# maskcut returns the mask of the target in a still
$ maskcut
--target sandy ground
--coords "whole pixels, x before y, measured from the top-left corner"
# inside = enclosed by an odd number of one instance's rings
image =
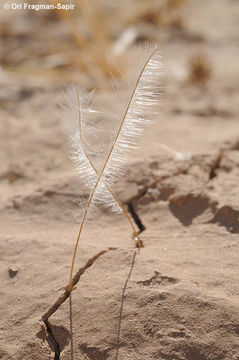
[[[130,155],[125,176],[119,180],[114,189],[121,200],[133,204],[146,229],[142,234],[144,248],[137,252],[131,237],[131,229],[123,215],[113,215],[102,209],[93,221],[87,222],[80,244],[75,269],[83,266],[87,260],[102,250],[112,247],[116,248],[99,257],[82,276],[73,293],[73,325],[75,358],[89,360],[124,359],[151,360],[239,360],[239,286],[238,276],[239,190],[238,57],[238,20],[239,8],[236,0],[212,0],[194,4],[187,31],[179,34],[172,33],[162,45],[165,67],[164,85],[167,89],[159,115],[147,132],[138,150]],[[58,103],[63,101],[62,86],[39,83],[10,75],[1,84],[0,159],[1,163],[0,182],[1,261],[0,358],[6,360],[54,359],[54,348],[41,317],[63,292],[68,281],[72,254],[79,226],[73,220],[73,201],[79,196],[84,197],[74,168],[68,157],[68,147],[64,128],[58,116]],[[178,76],[186,69],[189,56],[200,47],[210,58],[213,75],[206,87],[202,89],[186,83]],[[70,359],[69,305],[67,300],[50,319],[54,334],[60,346],[62,360]],[[161,143],[190,156],[182,161],[161,148]],[[101,93],[102,98],[111,96]],[[122,294],[127,279],[127,287]]]

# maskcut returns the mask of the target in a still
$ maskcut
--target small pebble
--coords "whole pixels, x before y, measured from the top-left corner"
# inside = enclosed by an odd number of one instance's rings
[[[19,270],[18,267],[14,266],[13,266],[9,268],[8,271],[10,278],[14,278],[17,274]]]
[[[186,161],[191,160],[192,156],[191,154],[179,152],[176,152],[175,156],[176,160],[181,161]]]

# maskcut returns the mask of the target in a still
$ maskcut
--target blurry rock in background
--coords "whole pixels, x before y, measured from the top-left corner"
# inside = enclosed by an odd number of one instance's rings
[[[189,64],[189,69],[188,82],[192,84],[201,87],[205,87],[211,78],[212,76],[212,66],[210,61],[206,53],[201,51],[200,52],[196,52],[190,59]]]

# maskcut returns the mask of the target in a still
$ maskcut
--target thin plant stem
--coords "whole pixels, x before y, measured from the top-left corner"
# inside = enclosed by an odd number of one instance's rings
[[[134,251],[131,264],[130,270],[124,285],[122,292],[121,304],[120,308],[119,321],[117,334],[117,338],[116,353],[115,360],[118,360],[119,350],[120,343],[121,327],[123,311],[124,302],[125,298],[125,293],[127,288],[128,282],[131,276],[135,262],[136,255],[136,251]]]
[[[127,211],[122,203],[118,198],[115,193],[111,190],[107,184],[105,184],[106,187],[109,192],[110,192],[114,199],[118,204],[129,222],[129,223],[132,228],[135,239],[137,243],[138,247],[142,247],[142,244],[138,236],[138,232],[135,227],[132,220],[129,215]],[[80,99],[78,89],[76,85],[76,90],[78,102],[79,112],[78,116],[79,122],[79,132],[82,145],[84,153],[92,168],[93,168],[97,175],[99,175],[99,173],[89,156],[85,148],[82,131],[82,125],[80,107]]]
[[[71,269],[70,274],[69,287],[69,291],[72,291],[72,282],[73,272],[76,255],[77,250],[81,234],[85,221],[87,215],[93,198],[96,190],[104,172],[108,162],[110,158],[116,143],[119,137],[120,133],[128,112],[131,105],[138,85],[144,71],[149,62],[158,49],[156,47],[155,49],[150,55],[144,65],[139,75],[131,95],[126,109],[121,122],[113,143],[107,156],[104,164],[101,170],[98,174],[99,175],[90,195],[82,218],[79,231],[76,242],[73,255]]]

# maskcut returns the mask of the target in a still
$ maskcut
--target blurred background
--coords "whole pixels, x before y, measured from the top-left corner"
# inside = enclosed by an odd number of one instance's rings
[[[231,54],[218,54],[219,46],[227,40],[228,51],[232,51],[233,38],[235,34],[238,11],[237,1],[229,0],[196,1],[188,0],[121,0],[117,1],[99,0],[75,0],[71,2],[66,0],[59,1],[55,0],[44,1],[30,0],[26,3],[35,6],[43,3],[49,5],[74,5],[74,9],[67,10],[30,10],[16,9],[18,3],[23,6],[23,2],[9,0],[10,9],[4,9],[5,0],[1,0],[1,26],[0,30],[1,42],[1,81],[7,76],[35,83],[63,83],[74,80],[79,80],[90,86],[100,88],[106,86],[106,81],[110,76],[119,77],[118,66],[125,58],[129,49],[136,44],[148,42],[158,44],[161,48],[171,75],[175,76],[178,81],[188,81],[196,85],[203,86],[207,84],[215,72],[214,68],[219,57],[222,65],[223,57]],[[228,19],[224,19],[224,13],[229,11],[231,5],[231,13]]]
[[[97,88],[98,94],[111,93],[112,78],[119,80],[122,75],[119,69],[124,67],[126,75],[132,70],[133,64],[128,64],[128,53],[137,45],[147,43],[157,44],[161,50],[164,67],[161,87],[164,89],[162,119],[151,134],[156,154],[161,151],[156,142],[164,143],[171,148],[184,152],[205,151],[207,145],[211,150],[219,143],[228,139],[238,131],[238,60],[239,56],[238,43],[239,38],[238,25],[239,11],[238,0],[120,0],[116,1],[100,0],[52,0],[46,1],[28,0],[29,6],[45,5],[73,5],[74,9],[67,10],[34,10],[12,9],[24,3],[20,1],[1,0],[0,13],[0,62],[1,156],[2,170],[0,177],[5,185],[19,180],[20,184],[28,179],[39,181],[44,169],[68,168],[64,146],[66,139],[61,122],[57,114],[63,98],[62,89],[67,83],[78,82],[82,87]],[[103,95],[102,99],[107,103],[109,98]],[[191,141],[185,141],[185,134]]]

